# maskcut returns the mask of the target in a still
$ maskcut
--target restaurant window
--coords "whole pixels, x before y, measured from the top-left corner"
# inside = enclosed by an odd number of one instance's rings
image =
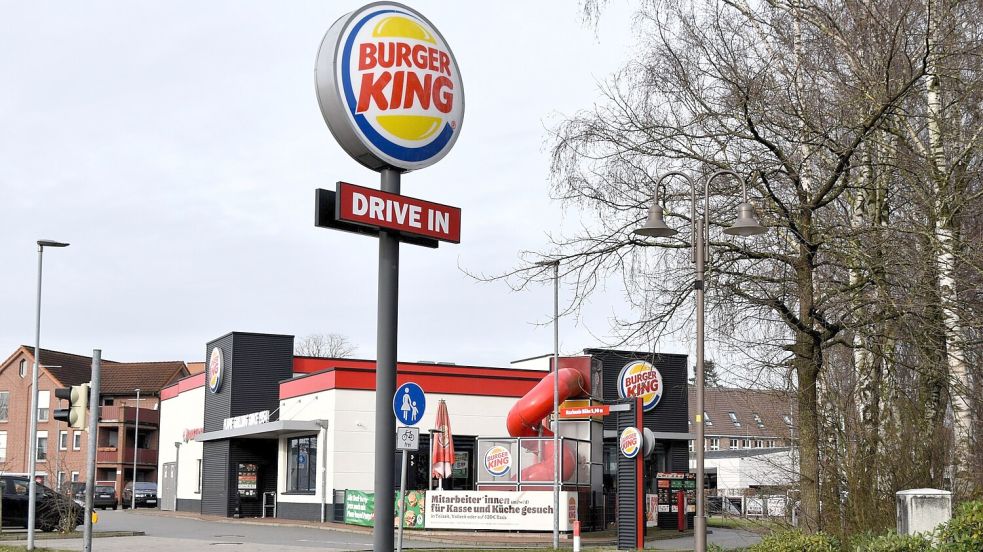
[[[0,391],[0,422],[7,422],[9,413],[9,391]]]
[[[314,492],[316,487],[317,436],[289,439],[287,443],[287,492]]]

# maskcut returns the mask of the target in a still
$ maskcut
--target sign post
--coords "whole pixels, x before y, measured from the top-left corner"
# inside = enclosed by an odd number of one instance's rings
[[[351,195],[338,196],[338,208],[350,204],[351,210],[326,213],[321,199],[329,200],[331,195],[318,190],[315,213],[315,226],[378,235],[379,243],[374,487],[376,504],[390,504],[393,498],[393,472],[396,447],[396,425],[388,415],[385,400],[395,392],[398,313],[399,241],[434,247],[438,239],[451,241],[450,210],[436,205],[400,197],[401,173],[428,167],[443,158],[454,146],[463,124],[464,106],[463,82],[454,55],[438,29],[420,13],[398,2],[373,2],[339,18],[325,33],[315,62],[316,94],[323,118],[339,145],[356,161],[381,175],[381,193],[338,189]],[[384,551],[393,550],[393,534],[377,522],[373,530],[373,550]]]
[[[407,451],[411,450],[416,451],[419,447],[419,428],[413,426],[421,420],[426,407],[426,398],[422,389],[417,383],[409,382],[399,387],[393,395],[392,408],[397,420],[406,427],[400,427],[397,432],[396,449],[402,451],[398,519],[397,551],[401,552],[405,510],[407,457]]]

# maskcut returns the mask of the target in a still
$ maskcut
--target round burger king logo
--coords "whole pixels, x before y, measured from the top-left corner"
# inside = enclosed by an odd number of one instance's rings
[[[424,16],[407,6],[390,2],[380,2],[367,5],[341,18],[330,28],[321,44],[316,65],[317,93],[322,113],[335,138],[353,158],[375,171],[390,166],[407,170],[423,168],[436,162],[449,152],[460,133],[464,111],[463,83],[453,54],[440,33]]]
[[[512,456],[510,450],[502,446],[494,446],[486,452],[484,459],[485,470],[494,476],[503,476],[509,473],[512,465]]]
[[[221,348],[215,346],[212,350],[209,360],[207,374],[207,382],[209,391],[214,394],[220,390],[224,374],[224,363],[223,354]]]
[[[630,398],[641,397],[643,401],[643,410],[647,412],[653,409],[659,402],[663,393],[662,377],[658,370],[649,362],[641,361],[634,361],[627,364],[620,372],[618,380],[618,393],[620,398]]]
[[[638,455],[642,445],[642,436],[638,429],[634,427],[627,427],[621,433],[619,441],[619,447],[623,455],[628,458],[633,458]]]

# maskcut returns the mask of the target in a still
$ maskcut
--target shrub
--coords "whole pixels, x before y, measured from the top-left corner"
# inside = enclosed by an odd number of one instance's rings
[[[748,548],[748,552],[839,552],[839,541],[834,537],[825,533],[807,534],[797,530],[787,530],[773,533],[767,536],[758,544]]]
[[[983,501],[963,502],[957,509],[955,516],[944,526],[938,532],[938,539],[941,549],[950,552],[980,552],[983,548]]]
[[[851,549],[855,552],[930,552],[935,549],[931,538],[923,535],[910,536],[897,534],[892,532],[884,535],[864,535],[853,540],[853,545]]]

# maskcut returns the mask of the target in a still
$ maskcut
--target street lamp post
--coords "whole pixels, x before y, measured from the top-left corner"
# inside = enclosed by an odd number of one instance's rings
[[[694,449],[696,453],[696,485],[695,552],[706,552],[706,522],[704,502],[705,435],[704,420],[704,377],[705,291],[704,280],[705,264],[708,253],[707,242],[709,238],[709,194],[711,182],[719,176],[730,175],[742,180],[743,200],[738,206],[738,217],[734,224],[723,231],[728,235],[749,236],[763,233],[767,231],[755,218],[754,211],[747,199],[746,181],[733,171],[721,170],[714,173],[704,182],[704,208],[702,216],[698,217],[696,211],[696,182],[683,172],[674,171],[664,174],[657,180],[654,201],[644,226],[635,230],[635,234],[650,237],[671,237],[679,232],[667,226],[663,218],[663,210],[658,203],[658,188],[662,181],[671,176],[683,177],[689,184],[691,192],[692,259],[695,265],[696,320],[697,340],[695,380],[696,390],[696,414],[695,418],[696,434]]]
[[[136,395],[135,427],[134,440],[133,471],[133,475],[131,487],[131,508],[135,510],[135,502],[137,487],[137,470],[138,448],[139,424],[140,394],[141,389],[135,389]]]
[[[51,240],[38,240],[38,258],[35,342],[32,382],[28,448],[29,452],[28,464],[29,480],[28,528],[27,551],[33,552],[35,541],[36,503],[36,492],[37,434],[37,409],[39,393],[38,386],[39,376],[41,301],[43,253],[44,247],[66,247],[70,244]]]
[[[552,266],[554,270],[554,313],[553,317],[554,335],[553,368],[553,415],[554,419],[553,430],[553,444],[554,466],[553,482],[554,506],[553,541],[553,549],[559,549],[559,507],[560,471],[559,430],[558,397],[559,391],[558,372],[559,350],[558,306],[559,286],[559,260],[537,262],[536,266]]]

